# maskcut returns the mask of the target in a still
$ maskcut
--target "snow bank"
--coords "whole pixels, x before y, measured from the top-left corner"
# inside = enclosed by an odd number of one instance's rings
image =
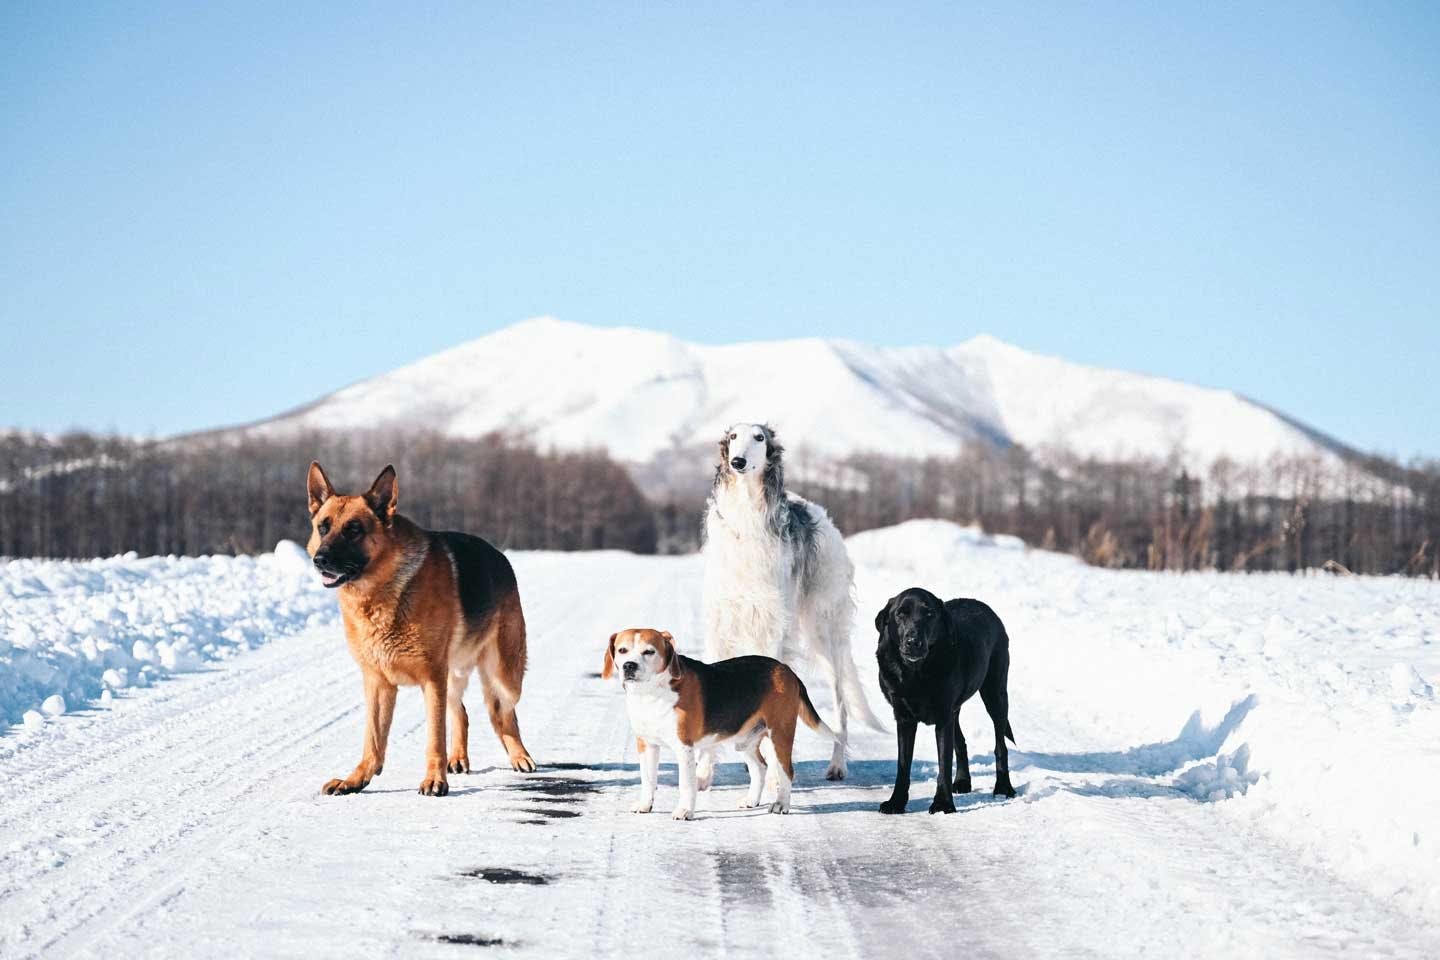
[[[138,558],[133,555],[81,562],[17,560],[0,563],[0,730],[13,723],[38,731],[49,719],[96,701],[108,702],[115,691],[146,686],[163,676],[197,669],[207,662],[221,660],[280,636],[336,619],[335,602],[317,582],[304,549],[291,541],[281,541],[274,552],[256,557]]]
[[[1015,536],[986,534],[978,525],[963,526],[944,520],[916,519],[895,526],[863,532],[847,538],[847,547],[855,565],[911,567],[924,570],[938,570],[951,563],[959,556],[982,550],[1025,551],[1026,547],[1021,539]]]

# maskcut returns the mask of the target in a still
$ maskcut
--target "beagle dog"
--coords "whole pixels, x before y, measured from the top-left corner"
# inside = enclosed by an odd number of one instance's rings
[[[797,717],[813,730],[833,740],[836,735],[819,717],[800,678],[785,664],[766,656],[744,656],[708,664],[678,654],[670,632],[632,627],[610,635],[601,678],[619,675],[640,757],[641,794],[632,812],[649,813],[653,807],[661,743],[668,745],[678,754],[680,798],[671,819],[692,820],[696,802],[696,752],[731,741],[746,763],[751,783],[741,809],[759,806],[768,763],[777,775],[777,797],[770,807],[772,813],[789,813],[793,774],[792,749]]]

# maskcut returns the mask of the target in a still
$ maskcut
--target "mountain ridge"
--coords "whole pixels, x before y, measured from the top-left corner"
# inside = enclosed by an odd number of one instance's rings
[[[815,337],[714,345],[689,342],[667,333],[634,327],[594,327],[541,315],[344,387],[264,420],[210,432],[281,437],[304,431],[423,426],[457,438],[507,430],[554,449],[606,448],[618,460],[642,464],[711,443],[734,420],[769,420],[790,448],[825,457],[877,452],[901,456],[947,456],[973,443],[1056,451],[1102,460],[1178,458],[1188,468],[1201,471],[1222,457],[1238,463],[1259,463],[1278,455],[1347,459],[1358,452],[1317,428],[1230,390],[1198,386],[1157,376],[1083,365],[1016,347],[986,333],[952,345],[891,347]]]

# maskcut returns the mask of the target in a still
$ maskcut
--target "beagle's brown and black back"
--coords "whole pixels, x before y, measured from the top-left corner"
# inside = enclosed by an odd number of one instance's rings
[[[794,676],[787,666],[772,658],[752,654],[710,664],[680,655],[681,667],[693,675],[699,687],[700,699],[703,704],[703,728],[707,733],[725,739],[739,734],[756,715],[766,697]],[[794,680],[807,705],[809,701],[803,684],[795,676]]]

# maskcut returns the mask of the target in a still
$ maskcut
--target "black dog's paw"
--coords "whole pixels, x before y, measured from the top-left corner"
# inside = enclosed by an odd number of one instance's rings
[[[952,798],[947,797],[943,798],[937,796],[932,802],[929,808],[929,814],[941,813],[948,814],[957,812]]]
[[[972,790],[972,782],[968,779],[956,779],[952,786],[952,793],[957,794],[969,794]]]
[[[902,814],[906,812],[908,802],[908,798],[900,798],[892,797],[879,805],[879,812],[883,814]]]
[[[997,796],[1003,796],[1009,798],[1015,798],[1016,792],[1011,784],[1007,780],[1002,782],[997,782],[993,790],[993,794]]]

